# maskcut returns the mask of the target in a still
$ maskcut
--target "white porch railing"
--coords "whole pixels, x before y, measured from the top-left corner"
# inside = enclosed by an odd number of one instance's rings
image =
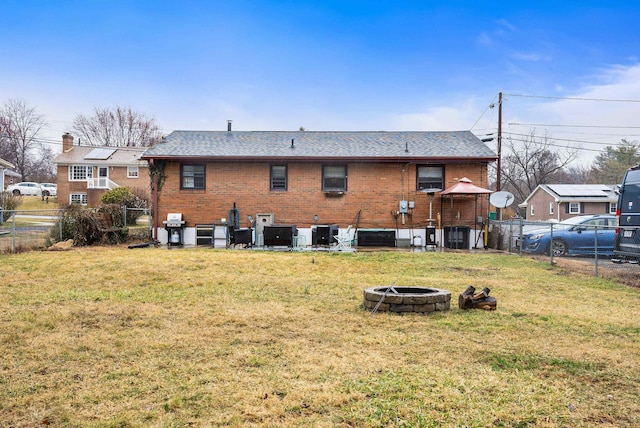
[[[110,190],[115,188],[120,187],[119,185],[108,178],[104,177],[97,178],[91,178],[87,179],[87,189],[105,189]]]

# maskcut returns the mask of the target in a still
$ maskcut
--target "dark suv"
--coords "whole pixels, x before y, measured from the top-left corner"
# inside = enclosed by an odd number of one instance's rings
[[[614,241],[614,251],[616,258],[614,261],[620,262],[625,261],[638,262],[640,259],[640,165],[628,169],[626,173],[619,191],[619,196],[616,215],[618,220],[618,226]]]

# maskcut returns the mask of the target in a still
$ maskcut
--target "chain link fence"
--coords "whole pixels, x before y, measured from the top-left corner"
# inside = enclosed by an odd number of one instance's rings
[[[632,237],[639,252],[637,256],[622,257],[615,252],[617,226],[610,219],[603,218],[588,224],[567,225],[560,223],[531,222],[521,219],[513,219],[505,221],[491,221],[489,227],[489,247],[520,255],[547,261],[552,264],[599,277],[614,278],[634,286],[640,286],[640,228],[626,228],[626,233]]]
[[[65,240],[65,223],[63,219],[67,210],[63,209],[37,210],[0,210],[0,253],[13,253],[44,248],[55,242]],[[150,239],[152,224],[151,210],[146,208],[131,208],[123,207],[123,213],[124,225],[132,238]]]

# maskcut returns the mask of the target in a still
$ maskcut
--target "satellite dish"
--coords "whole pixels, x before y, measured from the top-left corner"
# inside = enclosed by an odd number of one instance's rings
[[[489,200],[492,205],[497,208],[505,208],[511,205],[514,201],[514,196],[512,193],[505,191],[494,192],[490,197]]]

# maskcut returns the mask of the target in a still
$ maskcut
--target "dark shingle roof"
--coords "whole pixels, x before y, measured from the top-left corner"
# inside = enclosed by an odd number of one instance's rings
[[[384,159],[388,160],[421,159],[478,159],[493,161],[497,155],[470,131],[436,132],[326,132],[304,131],[289,132],[285,131],[174,131],[161,143],[149,149],[144,153],[143,158],[192,158],[196,157],[246,159],[270,158],[289,159],[356,159],[369,160]]]

